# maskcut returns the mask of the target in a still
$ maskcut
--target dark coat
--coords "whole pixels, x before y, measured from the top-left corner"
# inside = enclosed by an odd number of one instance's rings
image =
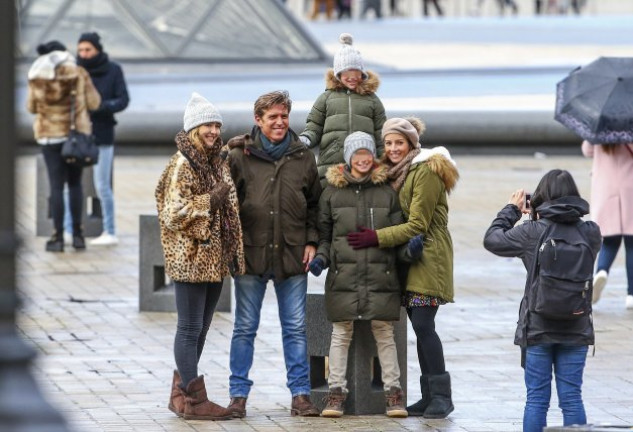
[[[94,85],[101,96],[101,104],[98,109],[91,111],[90,116],[93,126],[93,132],[95,136],[97,144],[114,144],[114,127],[117,123],[114,117],[115,113],[122,111],[129,105],[129,97],[126,84],[122,70],[119,64],[109,60],[107,54],[101,52],[94,62],[85,61],[81,62],[86,68],[91,78]]]
[[[499,256],[521,258],[528,273],[523,298],[521,302],[515,340],[515,344],[524,347],[531,345],[546,343],[562,343],[578,345],[590,345],[594,343],[593,319],[591,314],[571,321],[549,320],[529,312],[529,295],[536,286],[538,275],[531,274],[537,244],[546,227],[546,222],[540,219],[535,221],[531,220],[516,226],[522,215],[516,205],[508,204],[498,214],[484,236],[484,248]],[[561,223],[576,223],[589,212],[589,204],[579,197],[564,197],[541,205],[537,210],[541,218]],[[599,226],[591,221],[585,221],[579,227],[590,243],[592,251],[597,254],[601,245],[601,236]]]
[[[359,84],[354,92],[346,88],[335,76],[333,70],[329,69],[326,74],[326,91],[317,98],[306,120],[306,129],[300,134],[309,138],[312,147],[319,147],[318,168],[320,178],[324,179],[327,170],[330,166],[344,162],[343,155],[344,139],[353,132],[362,131],[373,136],[376,144],[377,156],[382,156],[383,148],[381,133],[386,117],[385,110],[382,103],[376,94],[380,81],[378,76],[371,71],[367,71],[368,78]]]
[[[297,135],[290,129],[291,141],[289,148],[284,156],[276,161],[269,157],[262,149],[259,127],[255,127],[250,134],[242,135],[232,138],[228,144],[232,149],[228,155],[228,160],[240,203],[240,216],[243,228],[244,248],[246,263],[246,275],[261,275],[272,269],[276,279],[283,280],[296,275],[305,273],[305,265],[302,261],[306,244],[318,245],[317,223],[318,203],[321,191],[314,154],[299,142]]]
[[[396,251],[392,248],[371,248],[355,250],[348,244],[346,236],[349,232],[356,231],[358,226],[365,226],[375,229],[402,223],[403,219],[397,194],[387,183],[386,167],[381,165],[374,169],[370,177],[365,183],[359,184],[350,183],[343,174],[344,164],[329,168],[327,175],[328,185],[322,195],[319,204],[319,227],[320,241],[317,255],[324,259],[329,266],[325,287],[325,298],[327,314],[330,321],[375,320],[394,321],[399,319],[400,305],[400,292],[396,264]]]

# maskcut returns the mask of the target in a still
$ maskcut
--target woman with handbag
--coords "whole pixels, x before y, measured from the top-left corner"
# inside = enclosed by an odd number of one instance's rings
[[[35,139],[41,146],[47,169],[50,186],[50,208],[54,225],[54,233],[46,244],[46,252],[64,252],[63,231],[64,210],[63,195],[64,184],[68,183],[70,206],[73,222],[73,247],[78,250],[85,248],[81,219],[82,215],[83,194],[81,181],[82,177],[82,166],[67,164],[61,153],[63,144],[68,138],[73,124],[76,131],[91,136],[92,128],[88,112],[99,107],[101,99],[87,72],[76,64],[74,57],[67,51],[64,45],[57,41],[51,41],[36,48],[39,55],[28,72],[28,86],[27,109],[36,115],[33,127]]]

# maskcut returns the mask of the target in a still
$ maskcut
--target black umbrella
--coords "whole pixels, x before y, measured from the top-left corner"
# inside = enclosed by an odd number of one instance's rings
[[[596,144],[605,143],[633,143],[633,58],[601,57],[584,67],[576,68],[564,79],[557,84],[557,93],[555,119],[582,138]]]

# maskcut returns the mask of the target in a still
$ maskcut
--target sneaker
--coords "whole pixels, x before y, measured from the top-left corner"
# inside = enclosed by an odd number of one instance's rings
[[[48,252],[64,252],[64,243],[62,238],[57,234],[53,234],[53,235],[46,243],[45,250]]]
[[[404,405],[403,398],[403,394],[402,390],[398,387],[393,386],[388,392],[385,392],[386,410],[386,414],[388,417],[399,418],[404,418],[408,417],[408,413]]]
[[[70,244],[71,246],[73,241],[73,237],[72,233],[65,231],[64,231],[63,235],[64,245],[70,246]]]
[[[593,281],[593,288],[592,303],[594,304],[598,302],[601,296],[602,292],[605,287],[607,281],[608,275],[607,271],[603,270],[599,270],[594,276]]]
[[[118,244],[118,240],[116,236],[104,232],[98,237],[90,241],[90,245],[97,246],[113,246]]]
[[[333,387],[328,393],[326,397],[327,401],[325,407],[320,414],[324,417],[335,418],[341,417],[344,413],[344,403],[346,399],[346,394],[341,387]]]
[[[629,310],[633,309],[633,295],[627,295],[625,302],[625,308]]]

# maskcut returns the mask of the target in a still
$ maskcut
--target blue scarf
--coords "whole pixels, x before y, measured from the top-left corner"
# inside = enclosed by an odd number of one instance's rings
[[[278,160],[281,159],[288,149],[291,141],[290,132],[288,132],[285,137],[281,142],[277,143],[272,143],[262,132],[260,135],[263,150],[274,160]]]

